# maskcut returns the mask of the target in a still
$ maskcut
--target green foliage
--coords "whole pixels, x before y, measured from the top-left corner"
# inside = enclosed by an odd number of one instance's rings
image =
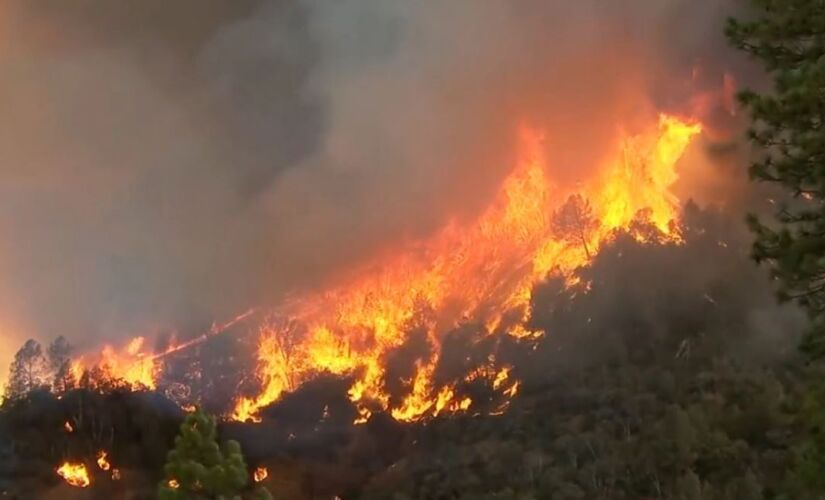
[[[751,216],[749,223],[756,236],[752,251],[756,262],[768,262],[780,285],[778,293],[780,300],[793,300],[804,308],[812,319],[811,327],[802,344],[803,350],[816,360],[825,356],[825,90],[825,2],[818,0],[751,0],[757,17],[749,21],[729,20],[727,35],[735,46],[749,53],[762,63],[773,79],[773,92],[766,95],[746,90],[740,94],[741,102],[751,110],[753,122],[748,136],[761,150],[761,157],[750,166],[753,179],[775,183],[782,187],[789,196],[776,215],[776,224],[768,225]],[[825,485],[825,410],[821,403],[824,392],[818,379],[811,379],[796,417],[807,430],[807,438],[796,450],[796,465],[789,475],[788,488],[793,498],[805,498],[805,491],[822,491]],[[756,498],[761,497],[753,487],[742,484],[736,498]]]
[[[782,300],[795,300],[808,311],[813,319],[812,328],[802,347],[815,358],[825,355],[825,122],[825,30],[825,2],[818,0],[751,0],[757,17],[746,21],[730,19],[727,28],[727,35],[733,44],[762,62],[773,79],[774,91],[768,95],[746,90],[740,94],[740,100],[751,111],[753,123],[748,135],[761,151],[761,157],[751,165],[750,172],[754,179],[778,184],[790,195],[776,215],[776,224],[769,225],[752,216],[749,223],[756,236],[752,256],[759,262],[768,262],[780,284],[779,295]]]
[[[188,416],[180,426],[180,435],[175,438],[175,448],[169,452],[164,470],[167,478],[159,485],[158,498],[162,500],[206,499],[233,500],[240,498],[249,481],[248,471],[239,444],[234,441],[227,441],[222,448],[218,444],[215,418],[200,411]],[[265,500],[272,497],[265,489],[261,488],[250,497]]]
[[[525,394],[504,417],[468,417],[456,426],[445,420],[432,422],[416,436],[417,447],[366,488],[364,499],[392,498],[390,492],[409,498],[513,498],[614,499],[665,498],[683,500],[751,500],[775,497],[785,483],[781,473],[790,467],[794,458],[777,443],[763,440],[745,440],[738,436],[739,413],[750,404],[760,404],[759,396],[776,381],[770,374],[731,363],[717,364],[707,359],[692,366],[657,364],[635,367],[627,362],[606,370],[595,368],[531,394]],[[675,404],[657,392],[656,379],[671,370],[676,374]],[[769,421],[769,433],[783,434],[791,429],[784,415],[776,412]]]

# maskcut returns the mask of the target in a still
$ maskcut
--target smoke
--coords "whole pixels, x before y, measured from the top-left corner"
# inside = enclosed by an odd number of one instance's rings
[[[95,0],[76,2],[13,0],[1,5],[0,98],[5,126],[0,138],[0,328],[28,336],[51,337],[61,334],[89,344],[167,325],[180,327],[233,314],[252,305],[275,303],[287,291],[319,285],[337,271],[387,248],[427,234],[451,218],[469,218],[483,208],[513,163],[516,133],[522,125],[545,131],[552,176],[557,183],[573,184],[587,177],[614,143],[619,129],[631,129],[660,109],[686,109],[694,91],[721,84],[722,70],[735,71],[741,64],[730,58],[721,35],[727,1],[639,0],[612,4],[601,2],[463,0],[437,3],[374,0],[271,2],[247,0],[117,3]],[[696,81],[697,64],[706,72]]]

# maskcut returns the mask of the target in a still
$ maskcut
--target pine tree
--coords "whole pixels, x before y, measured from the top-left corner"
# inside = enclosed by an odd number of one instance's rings
[[[71,357],[72,347],[67,340],[62,336],[58,336],[49,346],[47,350],[48,360],[48,367],[52,375],[52,390],[56,393],[60,394],[75,387],[76,381],[71,369]]]
[[[18,399],[35,389],[43,387],[48,387],[46,362],[41,345],[33,339],[28,339],[16,354],[10,368],[9,375],[4,397],[11,400]]]
[[[809,312],[813,320],[810,332],[802,346],[811,355],[818,357],[825,355],[825,92],[825,0],[752,0],[755,18],[745,21],[730,19],[727,28],[727,34],[732,43],[761,62],[774,80],[774,92],[764,94],[747,91],[740,93],[740,101],[751,111],[753,123],[748,135],[761,151],[761,157],[751,165],[750,172],[754,179],[773,183],[782,187],[789,197],[776,215],[775,223],[769,225],[752,216],[748,219],[756,238],[753,248],[753,257],[759,262],[769,263],[780,285],[779,293],[781,300],[795,300]]]
[[[751,112],[753,122],[748,136],[761,152],[761,157],[749,167],[753,179],[775,183],[789,195],[770,226],[751,215],[749,222],[756,236],[752,251],[756,262],[767,262],[779,284],[780,300],[793,300],[807,310],[813,321],[802,345],[803,350],[815,359],[825,358],[825,0],[751,0],[756,17],[746,21],[730,19],[726,33],[734,45],[759,60],[773,79],[774,92],[763,94],[747,91],[740,93],[740,100]],[[808,430],[808,439],[799,447],[795,467],[790,473],[789,485],[798,483],[803,490],[820,493],[825,484],[825,410],[820,403],[822,395],[821,383],[815,378],[811,378],[807,396],[808,402],[797,414],[797,418]],[[739,486],[739,498],[761,498],[761,492],[753,480]],[[792,492],[789,498],[801,498],[799,492]]]
[[[159,486],[158,498],[162,500],[229,499],[240,499],[249,482],[249,475],[239,444],[234,441],[227,441],[222,448],[218,444],[215,418],[199,411],[187,416],[180,428],[180,434],[175,440],[175,448],[168,453],[167,462],[164,468],[166,478]],[[263,488],[259,488],[248,498],[256,498],[262,500],[270,499],[271,495]]]

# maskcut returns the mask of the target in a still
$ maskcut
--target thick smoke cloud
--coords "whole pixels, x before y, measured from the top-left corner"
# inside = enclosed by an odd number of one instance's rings
[[[1,104],[4,125],[0,140],[0,327],[9,332],[46,338],[61,334],[93,343],[157,326],[180,326],[229,315],[254,304],[271,304],[289,289],[315,286],[344,267],[398,242],[427,234],[450,217],[469,218],[484,206],[514,161],[516,132],[525,124],[545,131],[552,174],[559,184],[584,179],[614,142],[618,128],[631,129],[660,108],[680,109],[701,85],[719,85],[722,69],[737,69],[738,61],[728,64],[720,29],[729,6],[719,2],[640,0],[617,3],[532,0],[519,2],[462,0],[435,3],[371,0],[117,2],[90,0],[78,2],[13,0],[0,5]],[[706,81],[691,81],[697,64],[705,69]]]

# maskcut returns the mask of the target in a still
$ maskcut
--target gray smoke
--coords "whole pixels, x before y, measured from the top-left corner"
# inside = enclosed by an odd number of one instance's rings
[[[274,1],[252,0],[108,2],[104,0],[50,1],[7,0],[0,7],[0,103],[4,125],[0,140],[0,326],[13,335],[47,338],[62,334],[91,344],[157,326],[186,324],[231,315],[252,305],[273,303],[287,290],[316,286],[332,273],[400,240],[426,235],[450,217],[470,218],[484,206],[514,161],[516,132],[524,124],[545,130],[552,174],[558,183],[574,183],[588,175],[615,139],[617,128],[631,129],[658,109],[679,109],[698,86],[719,86],[722,71],[742,67],[726,50],[721,27],[732,1],[636,0],[621,2],[555,0],[414,2],[400,0]],[[697,64],[704,68],[704,82],[690,80]]]

